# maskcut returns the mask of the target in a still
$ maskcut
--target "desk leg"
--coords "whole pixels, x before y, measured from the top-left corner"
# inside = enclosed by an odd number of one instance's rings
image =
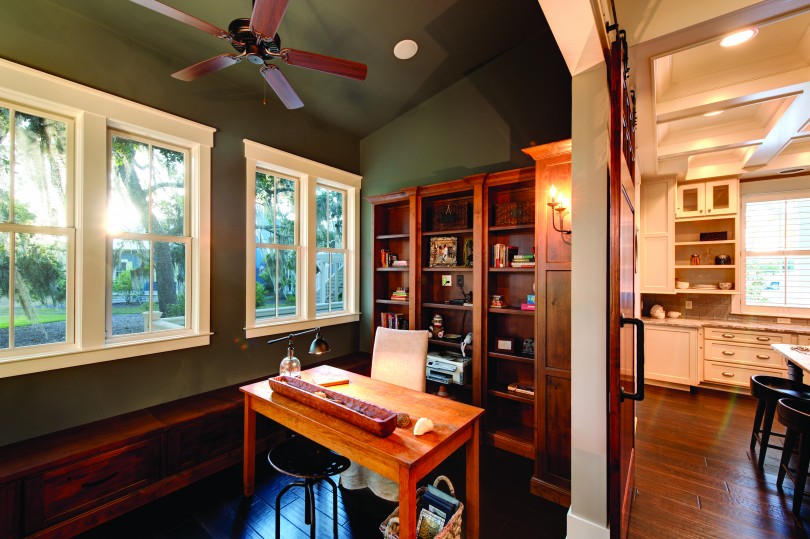
[[[465,514],[463,518],[466,523],[466,539],[479,539],[479,531],[480,517],[479,492],[479,453],[480,449],[479,430],[479,418],[473,422],[471,436],[466,445],[466,472],[465,507]]]
[[[400,528],[399,537],[402,538],[416,537],[416,482],[414,476],[407,467],[401,466],[399,470],[399,518]]]
[[[252,409],[250,398],[247,394],[245,398],[244,423],[244,438],[243,447],[244,451],[243,460],[243,490],[244,496],[249,497],[253,495],[254,491],[256,448],[256,412]]]

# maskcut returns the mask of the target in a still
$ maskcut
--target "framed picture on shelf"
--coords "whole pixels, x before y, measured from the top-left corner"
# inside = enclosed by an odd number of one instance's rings
[[[496,337],[496,351],[504,352],[515,353],[515,339],[511,337]]]
[[[430,241],[429,263],[429,267],[434,267],[457,266],[457,237],[432,237]]]

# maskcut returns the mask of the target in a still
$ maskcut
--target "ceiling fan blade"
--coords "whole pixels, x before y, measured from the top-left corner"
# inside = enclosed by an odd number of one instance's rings
[[[260,69],[262,75],[269,85],[274,91],[285,106],[289,109],[295,109],[303,107],[303,103],[293,89],[284,75],[275,65],[270,64]]]
[[[178,21],[192,26],[220,38],[229,38],[228,32],[200,19],[155,0],[131,0],[132,2],[174,19]]]
[[[272,39],[276,34],[279,26],[287,8],[289,0],[255,0],[250,22],[250,29],[254,32],[262,35],[263,37]]]
[[[365,80],[367,73],[367,65],[360,63],[331,57],[309,52],[290,49],[283,49],[281,52],[281,57],[284,62],[290,65],[316,70],[358,80]]]
[[[228,54],[224,54],[208,59],[191,66],[172,74],[172,77],[184,81],[192,81],[211,73],[238,63],[243,59],[243,56]]]

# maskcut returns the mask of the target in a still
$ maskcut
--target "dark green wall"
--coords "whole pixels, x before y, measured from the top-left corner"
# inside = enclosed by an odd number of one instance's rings
[[[245,163],[242,139],[246,138],[342,169],[359,174],[359,141],[355,136],[336,131],[307,118],[302,111],[287,111],[272,98],[264,108],[260,101],[260,79],[251,95],[215,76],[187,84],[168,77],[177,65],[163,53],[149,50],[49,2],[29,0],[22,2],[5,2],[0,23],[0,57],[50,73],[217,128],[212,156],[212,219],[211,346],[16,377],[0,379],[0,445],[139,408],[266,375],[276,370],[284,351],[284,343],[268,346],[264,339],[244,340],[245,262]],[[332,357],[358,350],[358,327],[357,323],[325,329],[325,335],[333,347]],[[314,357],[300,352],[303,363]]]
[[[552,35],[538,9],[538,32],[529,40],[494,59],[460,81],[362,140],[360,144],[364,196],[396,191],[406,186],[431,184],[479,173],[505,170],[533,165],[533,160],[521,152],[522,148],[569,138],[571,131],[571,77]],[[371,252],[371,204],[364,200],[362,205],[361,264],[361,311],[372,313],[371,294],[372,274],[375,260]],[[363,317],[360,328],[360,348],[369,351],[371,322]]]

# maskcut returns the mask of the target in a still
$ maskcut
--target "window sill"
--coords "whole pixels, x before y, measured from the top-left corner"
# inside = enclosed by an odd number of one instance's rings
[[[324,327],[359,321],[359,313],[352,314],[342,313],[337,315],[325,316],[316,319],[308,320],[293,320],[281,321],[245,328],[247,339],[295,332],[318,327]]]
[[[63,348],[53,349],[23,356],[18,356],[0,359],[0,378],[9,377],[114,360],[209,345],[211,333],[191,334],[175,335],[151,339],[147,341],[133,341],[117,343],[109,343],[97,349],[80,349],[73,345]]]

